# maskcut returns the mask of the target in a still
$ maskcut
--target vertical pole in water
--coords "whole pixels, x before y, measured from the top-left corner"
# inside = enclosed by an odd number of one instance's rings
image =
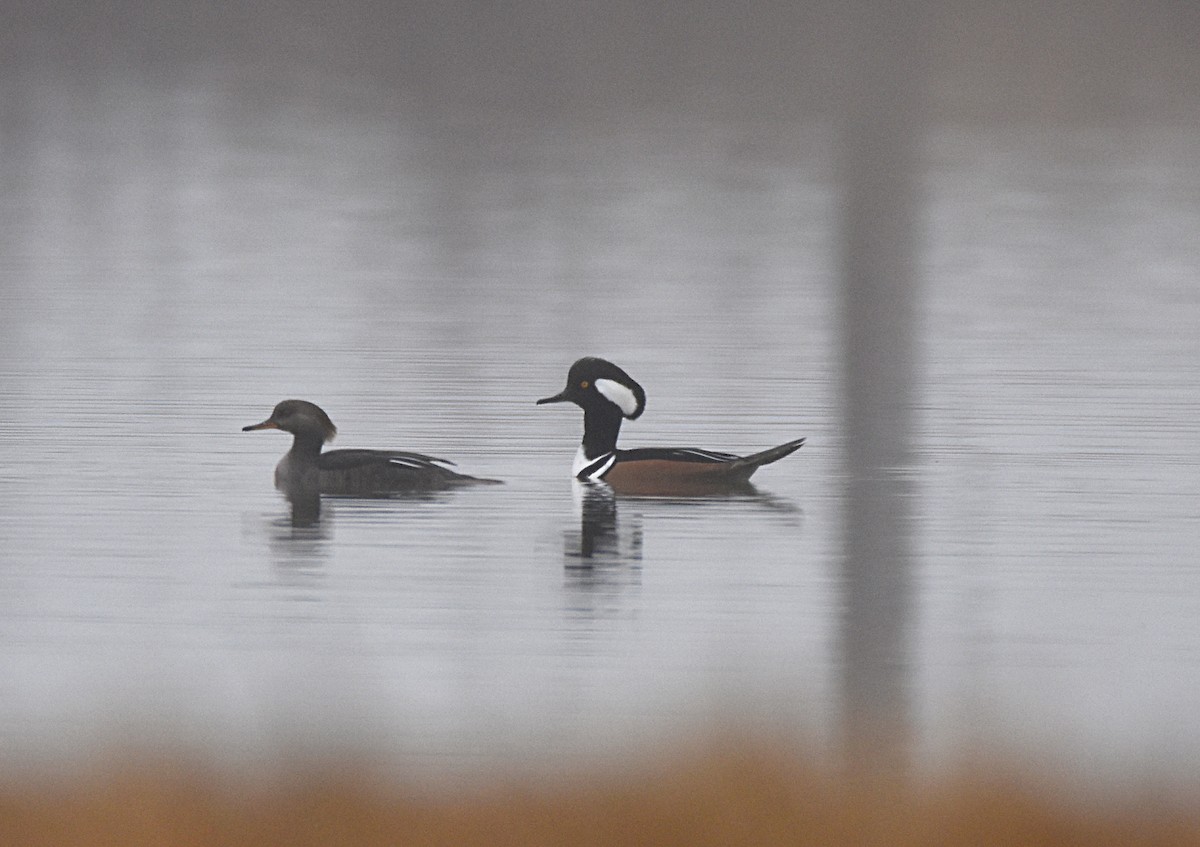
[[[838,147],[840,188],[843,193],[837,245],[840,275],[846,489],[843,510],[844,555],[841,573],[840,659],[843,736],[850,767],[903,771],[908,754],[910,641],[912,612],[910,480],[912,413],[915,379],[914,307],[919,233],[919,148],[924,127],[921,117],[921,3],[851,3],[845,8],[852,17],[851,45]]]

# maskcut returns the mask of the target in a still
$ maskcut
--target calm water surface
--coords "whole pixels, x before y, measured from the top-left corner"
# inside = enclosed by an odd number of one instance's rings
[[[728,713],[790,724],[822,740],[839,727],[841,502],[832,130],[822,121],[738,120],[654,112],[545,118],[503,113],[439,114],[320,77],[275,78],[252,66],[200,64],[171,80],[32,69],[7,88],[0,222],[0,752],[35,756],[86,749],[116,737],[183,738],[230,752],[296,744],[357,743],[437,769],[563,750],[609,750]],[[918,748],[935,756],[978,742],[1052,748],[1111,769],[1186,769],[1200,751],[1200,538],[1196,363],[1200,361],[1200,143],[1179,126],[1066,125],[1041,133],[944,121],[928,137],[914,508],[914,606],[909,643],[896,646]],[[583,353],[613,357],[648,388],[648,413],[623,431],[626,446],[671,444],[750,452],[805,434],[804,450],[757,475],[758,495],[698,500],[615,500],[573,489],[568,470],[582,427],[577,411],[532,404],[561,388],[568,364]],[[339,425],[338,447],[396,447],[441,455],[508,484],[425,498],[327,500],[318,526],[296,527],[270,479],[289,439],[277,433],[240,433],[286,396],[318,401]]]

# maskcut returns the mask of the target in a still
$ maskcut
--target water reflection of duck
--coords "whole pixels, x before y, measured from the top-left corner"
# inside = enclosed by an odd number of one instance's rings
[[[571,471],[578,481],[606,481],[617,493],[640,495],[701,495],[748,488],[752,474],[760,467],[786,457],[804,444],[804,437],[748,456],[691,448],[644,448],[628,450],[617,449],[616,444],[622,420],[639,418],[645,408],[646,396],[643,388],[618,366],[604,359],[587,356],[575,362],[569,370],[566,388],[558,394],[538,400],[537,405],[571,401],[584,410],[584,434]]]
[[[568,530],[564,536],[564,551],[565,563],[568,568],[591,568],[597,565],[626,565],[638,562],[642,559],[642,534],[640,516],[636,516],[622,527],[618,520],[616,498],[611,488],[605,484],[573,481],[573,492],[579,520],[579,530]]]
[[[472,484],[499,482],[458,473],[445,466],[454,464],[447,460],[411,452],[361,449],[345,449],[322,452],[323,445],[336,435],[336,428],[326,413],[312,402],[292,399],[280,402],[264,422],[243,427],[243,431],[277,429],[293,434],[293,446],[275,468],[275,486],[290,496],[295,493],[376,496],[390,493],[437,490]]]

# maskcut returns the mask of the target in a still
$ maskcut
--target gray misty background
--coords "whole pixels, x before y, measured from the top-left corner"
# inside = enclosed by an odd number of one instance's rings
[[[1144,3],[380,3],[4,3],[0,62],[0,747],[7,755],[73,753],[122,737],[184,739],[228,752],[347,742],[451,771],[500,758],[628,746],[731,712],[827,741],[858,720],[895,727],[928,759],[995,742],[1120,774],[1193,769],[1200,744],[1199,436],[1200,288],[1200,6],[1160,0]],[[621,501],[592,524],[566,478],[580,420],[531,403],[559,389],[570,361],[586,353],[610,356],[646,385],[651,403],[622,441],[749,451],[806,434],[806,448],[758,477],[760,495],[697,502]],[[507,486],[443,499],[330,502],[316,527],[295,527],[269,479],[285,438],[238,432],[288,395],[319,401],[341,428],[338,446],[394,446],[447,456]]]

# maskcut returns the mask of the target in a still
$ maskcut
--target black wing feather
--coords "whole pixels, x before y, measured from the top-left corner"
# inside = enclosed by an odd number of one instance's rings
[[[656,460],[676,461],[711,464],[729,463],[737,460],[741,457],[734,454],[706,450],[695,448],[665,448],[651,447],[618,451],[619,461],[626,462],[633,461]]]
[[[416,468],[439,468],[439,466],[453,466],[455,462],[418,453],[364,449],[340,449],[321,453],[318,462],[321,470],[336,471],[345,471],[375,464],[386,464],[396,460],[395,464]]]

